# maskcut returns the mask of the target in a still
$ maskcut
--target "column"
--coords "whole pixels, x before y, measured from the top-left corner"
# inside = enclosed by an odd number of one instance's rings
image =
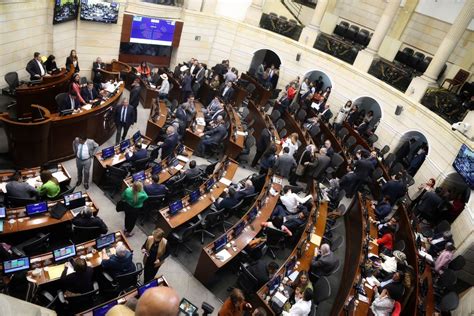
[[[263,5],[265,0],[252,0],[251,4],[247,10],[245,20],[246,23],[256,26],[259,26],[260,21],[263,11]]]
[[[211,14],[215,14],[215,9],[217,5],[217,0],[204,0],[202,8],[202,12],[205,13]]]
[[[310,24],[303,29],[298,42],[304,43],[306,45],[313,47],[316,39],[320,32],[320,25],[325,13],[328,6],[328,0],[318,0],[317,4],[314,11]]]
[[[429,66],[425,72],[421,77],[417,77],[413,79],[405,93],[417,101],[421,100],[425,93],[427,88],[431,86],[436,86],[436,81],[441,71],[451,54],[454,50],[473,17],[474,17],[474,0],[466,0],[466,1],[455,21],[451,26],[448,32],[439,46]]]
[[[202,0],[185,0],[184,3],[184,7],[188,10],[197,11],[201,11],[202,4]]]
[[[371,39],[366,49],[359,52],[353,66],[361,70],[367,72],[381,45],[385,37],[400,6],[401,0],[389,0],[389,2],[384,10]]]

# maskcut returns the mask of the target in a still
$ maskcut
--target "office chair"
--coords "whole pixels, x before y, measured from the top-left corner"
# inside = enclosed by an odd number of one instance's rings
[[[331,158],[331,161],[329,166],[325,171],[326,180],[327,179],[329,180],[335,172],[337,172],[339,168],[342,164],[344,162],[344,158],[339,154],[338,153],[334,153]]]
[[[404,167],[401,162],[397,162],[390,168],[389,173],[389,174],[393,176],[394,175],[399,174],[403,169],[404,171]]]
[[[79,295],[65,297],[62,290],[58,291],[58,299],[61,304],[62,308],[66,311],[65,314],[74,314],[88,309],[96,305],[96,301],[98,296],[99,291],[99,287],[97,282],[93,282],[93,290]]]
[[[29,204],[32,204],[37,203],[37,199],[35,198],[24,199],[22,198],[10,197],[7,193],[6,198],[6,200],[5,200],[7,207],[12,208],[19,207],[23,207]]]
[[[347,30],[344,36],[344,38],[348,40],[353,42],[355,40],[356,36],[358,33],[360,29],[359,27],[355,25],[351,25]]]
[[[331,286],[329,281],[327,277],[323,276],[318,279],[318,280],[313,287],[314,288],[313,293],[313,302],[315,305],[315,309],[317,309],[317,306],[324,301],[328,299],[331,295]]]
[[[258,287],[258,281],[256,277],[249,271],[248,266],[242,263],[241,262],[239,269],[237,281],[237,284],[238,288],[242,290],[246,296],[256,292],[258,290],[257,285]]]
[[[297,113],[300,108],[299,104],[296,102],[295,102],[291,104],[290,105],[288,109],[288,110],[290,114],[294,114]]]
[[[149,158],[147,157],[134,161],[132,164],[130,170],[131,173],[135,173],[146,169],[149,161]]]
[[[267,238],[266,240],[266,244],[270,253],[272,258],[276,260],[276,256],[275,251],[276,251],[283,248],[283,243],[285,239],[285,233],[281,230],[273,228],[269,227],[265,228],[265,233]]]
[[[281,116],[281,112],[279,110],[275,109],[271,112],[270,118],[274,124]]]
[[[390,151],[390,147],[387,145],[386,145],[381,149],[380,149],[378,154],[383,158],[385,155],[386,154]]]
[[[62,92],[64,93],[60,93],[55,96],[55,100],[58,107],[62,106],[61,105],[68,96],[68,93],[66,92]]]
[[[421,73],[424,73],[428,67],[432,59],[432,57],[425,57],[425,59],[424,60],[419,62],[417,66],[416,70]]]
[[[305,121],[307,114],[307,113],[304,109],[300,109],[297,113],[296,116],[296,120],[302,123],[303,122]]]
[[[9,72],[5,74],[4,79],[8,86],[7,88],[3,88],[2,91],[2,95],[6,95],[8,96],[15,97],[16,95],[16,89],[20,84],[19,77],[17,72]]]
[[[288,133],[286,129],[284,127],[279,133],[279,138],[281,139],[287,136]]]
[[[272,104],[270,103],[266,103],[264,107],[263,108],[263,112],[266,113],[269,111],[272,106]]]
[[[315,272],[309,271],[309,278],[313,285],[318,282],[321,277],[328,277],[334,274],[340,269],[341,265],[341,261],[338,259],[337,258],[336,264],[332,270],[327,273],[317,274]]]
[[[183,186],[187,189],[185,189],[187,193],[189,193],[197,189],[202,184],[203,180],[202,170],[200,173],[192,177],[184,177],[184,181]]]
[[[178,251],[180,246],[184,247],[190,254],[193,250],[187,246],[186,242],[191,239],[192,236],[201,224],[200,220],[195,223],[191,223],[187,225],[182,225],[185,227],[179,228],[170,235],[171,239],[177,243],[175,249],[173,253],[174,257],[178,255]]]
[[[277,131],[281,131],[286,125],[285,121],[281,118],[277,120],[275,124],[275,127]]]
[[[388,168],[390,168],[394,161],[395,161],[396,157],[394,153],[390,153],[383,159],[384,165]]]
[[[255,146],[256,142],[256,140],[254,136],[249,134],[246,138],[245,141],[245,146],[241,152],[238,158],[238,161],[242,163],[248,163],[249,161],[249,155],[252,147]]]
[[[105,271],[102,271],[102,275],[108,284],[106,292],[112,292],[117,295],[120,295],[128,291],[141,285],[140,281],[140,277],[143,271],[143,267],[142,263],[135,263],[136,269],[134,272],[127,273],[119,275],[113,277]]]
[[[314,140],[321,131],[319,126],[318,125],[314,125],[310,128],[309,133]]]
[[[367,139],[368,145],[371,147],[377,142],[379,138],[376,134],[374,134],[370,135]]]
[[[396,250],[403,252],[405,251],[406,246],[405,241],[401,239],[402,240],[398,240],[395,244],[393,248],[394,252]]]
[[[203,302],[201,306],[202,310],[203,308],[203,312],[202,316],[207,316],[213,313],[214,309],[215,308],[208,303],[207,302]]]
[[[351,135],[352,136],[350,136],[345,140],[344,145],[344,146],[346,150],[350,150],[356,143],[357,142],[355,137]]]
[[[349,27],[349,23],[345,21],[341,21],[338,25],[337,24],[333,33],[341,37],[345,37],[344,36],[346,32]]]
[[[66,188],[66,189],[58,195],[58,197],[54,199],[61,199],[65,196],[70,194],[73,193],[76,188],[76,185],[73,186],[67,187]]]
[[[465,258],[461,255],[459,255],[449,263],[448,268],[453,271],[458,271],[462,269],[465,266],[466,262]]]
[[[183,196],[185,189],[184,182],[185,184],[186,177],[178,174],[177,176],[173,177],[173,179],[177,179],[175,181],[170,184],[169,189],[170,194],[167,197],[168,200],[174,200],[179,199]]]
[[[441,312],[450,312],[458,308],[459,302],[459,295],[454,292],[449,292],[441,298],[440,304],[436,306],[436,309]]]
[[[106,193],[107,194],[113,197],[120,189],[121,188],[119,184],[127,177],[128,173],[128,171],[118,167],[111,166],[107,166],[103,180],[102,188]]]
[[[222,209],[216,210],[214,206],[211,206],[211,212],[207,213],[205,218],[206,222],[206,226],[207,228],[211,228],[220,227],[222,232],[227,232],[227,229],[232,226],[232,224],[226,221],[226,215],[227,215],[229,211],[228,210],[224,208]]]
[[[409,56],[408,60],[408,64],[411,68],[416,69],[419,63],[423,61],[425,57],[425,56],[423,53],[419,52],[415,52],[413,55]]]
[[[338,235],[334,234],[331,239],[330,241],[331,251],[334,252],[340,248],[344,242],[344,236],[340,235]],[[324,237],[323,238],[324,240]]]
[[[359,151],[361,151],[365,150],[364,146],[363,146],[359,144],[358,144],[351,150],[353,155],[357,155],[355,154]]]
[[[101,234],[102,228],[97,226],[88,227],[78,226],[77,226],[73,224],[72,235],[72,239],[75,244],[83,243],[84,242],[98,238]]]
[[[449,78],[445,79],[440,87],[442,88],[446,82],[447,84],[448,82],[448,86],[447,90],[451,92],[457,93],[458,90],[464,83],[469,77],[470,73],[462,69],[460,69],[453,78]]]
[[[362,29],[356,34],[355,38],[355,42],[363,46],[365,46],[368,44],[369,32],[368,30]]]
[[[446,232],[451,230],[450,223],[446,220],[442,220],[434,229],[434,234],[438,234]]]
[[[158,210],[159,211],[163,206],[164,208],[166,196],[164,195],[149,195],[147,200],[146,198],[142,209],[141,207],[139,215],[140,221],[140,225],[144,225],[145,221],[150,218],[151,214],[157,214]],[[152,215],[152,222],[155,222],[156,217]]]
[[[348,129],[346,127],[342,127],[338,132],[337,134],[337,138],[341,141],[345,140],[344,139],[349,133]]]
[[[14,246],[14,247],[18,252],[23,254],[23,256],[31,256],[44,253],[49,249],[49,243],[50,233],[44,234],[40,232],[37,236]]]
[[[229,136],[228,133],[229,128],[226,128],[226,133],[219,143],[217,143],[211,144],[209,151],[210,151],[210,156],[217,156],[217,157],[222,153],[224,152],[224,147],[225,141],[228,137]]]

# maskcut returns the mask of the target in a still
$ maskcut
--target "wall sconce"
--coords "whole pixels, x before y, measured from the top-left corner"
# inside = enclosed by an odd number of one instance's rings
[[[296,61],[299,62],[301,58],[301,53],[297,53],[296,57]]]

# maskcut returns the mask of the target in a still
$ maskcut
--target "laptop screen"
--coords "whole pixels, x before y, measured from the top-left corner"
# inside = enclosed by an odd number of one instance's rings
[[[105,316],[110,309],[116,305],[117,305],[117,301],[115,300],[111,302],[101,306],[94,309],[93,310],[93,316]]]
[[[151,171],[152,175],[154,175],[160,173],[162,171],[162,167],[161,164],[156,164],[158,165],[153,166]]]
[[[28,270],[30,267],[30,262],[29,257],[21,257],[23,258],[19,258],[12,260],[4,261],[3,264],[3,270],[5,274],[7,274],[19,271]]]
[[[75,245],[70,245],[65,247],[57,249],[53,251],[53,255],[55,262],[61,261],[68,258],[72,257],[76,255],[76,250]]]
[[[41,214],[47,212],[48,210],[47,202],[39,202],[41,203],[30,204],[26,206],[26,212],[28,216],[36,215],[37,214]]]
[[[196,190],[191,192],[189,198],[189,203],[194,203],[198,201],[200,197],[200,190],[198,189]]]
[[[130,139],[125,139],[127,140],[123,140],[120,144],[120,152],[124,152],[126,149],[130,147]]]
[[[6,208],[4,207],[0,207],[0,219],[2,219],[6,217]]]
[[[112,146],[107,148],[106,148],[102,150],[102,158],[105,159],[109,158],[115,155],[115,150],[114,146]]]
[[[158,281],[157,279],[153,279],[153,280],[139,287],[138,288],[138,293],[139,297],[147,290],[150,288],[158,286]]]
[[[111,233],[111,234],[106,235],[96,239],[96,248],[99,250],[108,246],[114,243],[115,241],[115,233]]]
[[[233,234],[234,238],[238,237],[242,232],[245,227],[245,221],[241,221],[240,223],[236,225],[233,231]]]
[[[82,192],[80,191],[70,194],[66,195],[63,197],[64,203],[65,206],[69,206],[71,201],[78,199],[82,197]]]
[[[141,171],[136,173],[132,175],[133,182],[142,181],[144,181],[146,178],[145,171],[143,170]]]
[[[215,179],[213,178],[212,178],[208,180],[206,184],[206,191],[209,192],[212,187],[215,183]]]
[[[217,240],[214,243],[214,252],[216,253],[223,249],[225,246],[227,242],[227,236],[225,233],[225,235],[221,237]]]
[[[140,132],[141,131],[137,131],[132,137],[134,143],[136,143],[140,140],[142,136]]]
[[[254,220],[258,212],[258,209],[255,207],[248,213],[247,220],[250,222]]]
[[[180,211],[183,207],[183,205],[182,200],[177,200],[177,201],[170,203],[169,208],[169,214],[174,215]]]

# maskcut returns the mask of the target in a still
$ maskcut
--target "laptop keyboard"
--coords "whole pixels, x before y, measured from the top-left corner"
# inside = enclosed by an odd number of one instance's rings
[[[74,217],[75,217],[81,212],[85,209],[85,206],[83,206],[73,209],[71,209],[72,214],[73,212]]]

